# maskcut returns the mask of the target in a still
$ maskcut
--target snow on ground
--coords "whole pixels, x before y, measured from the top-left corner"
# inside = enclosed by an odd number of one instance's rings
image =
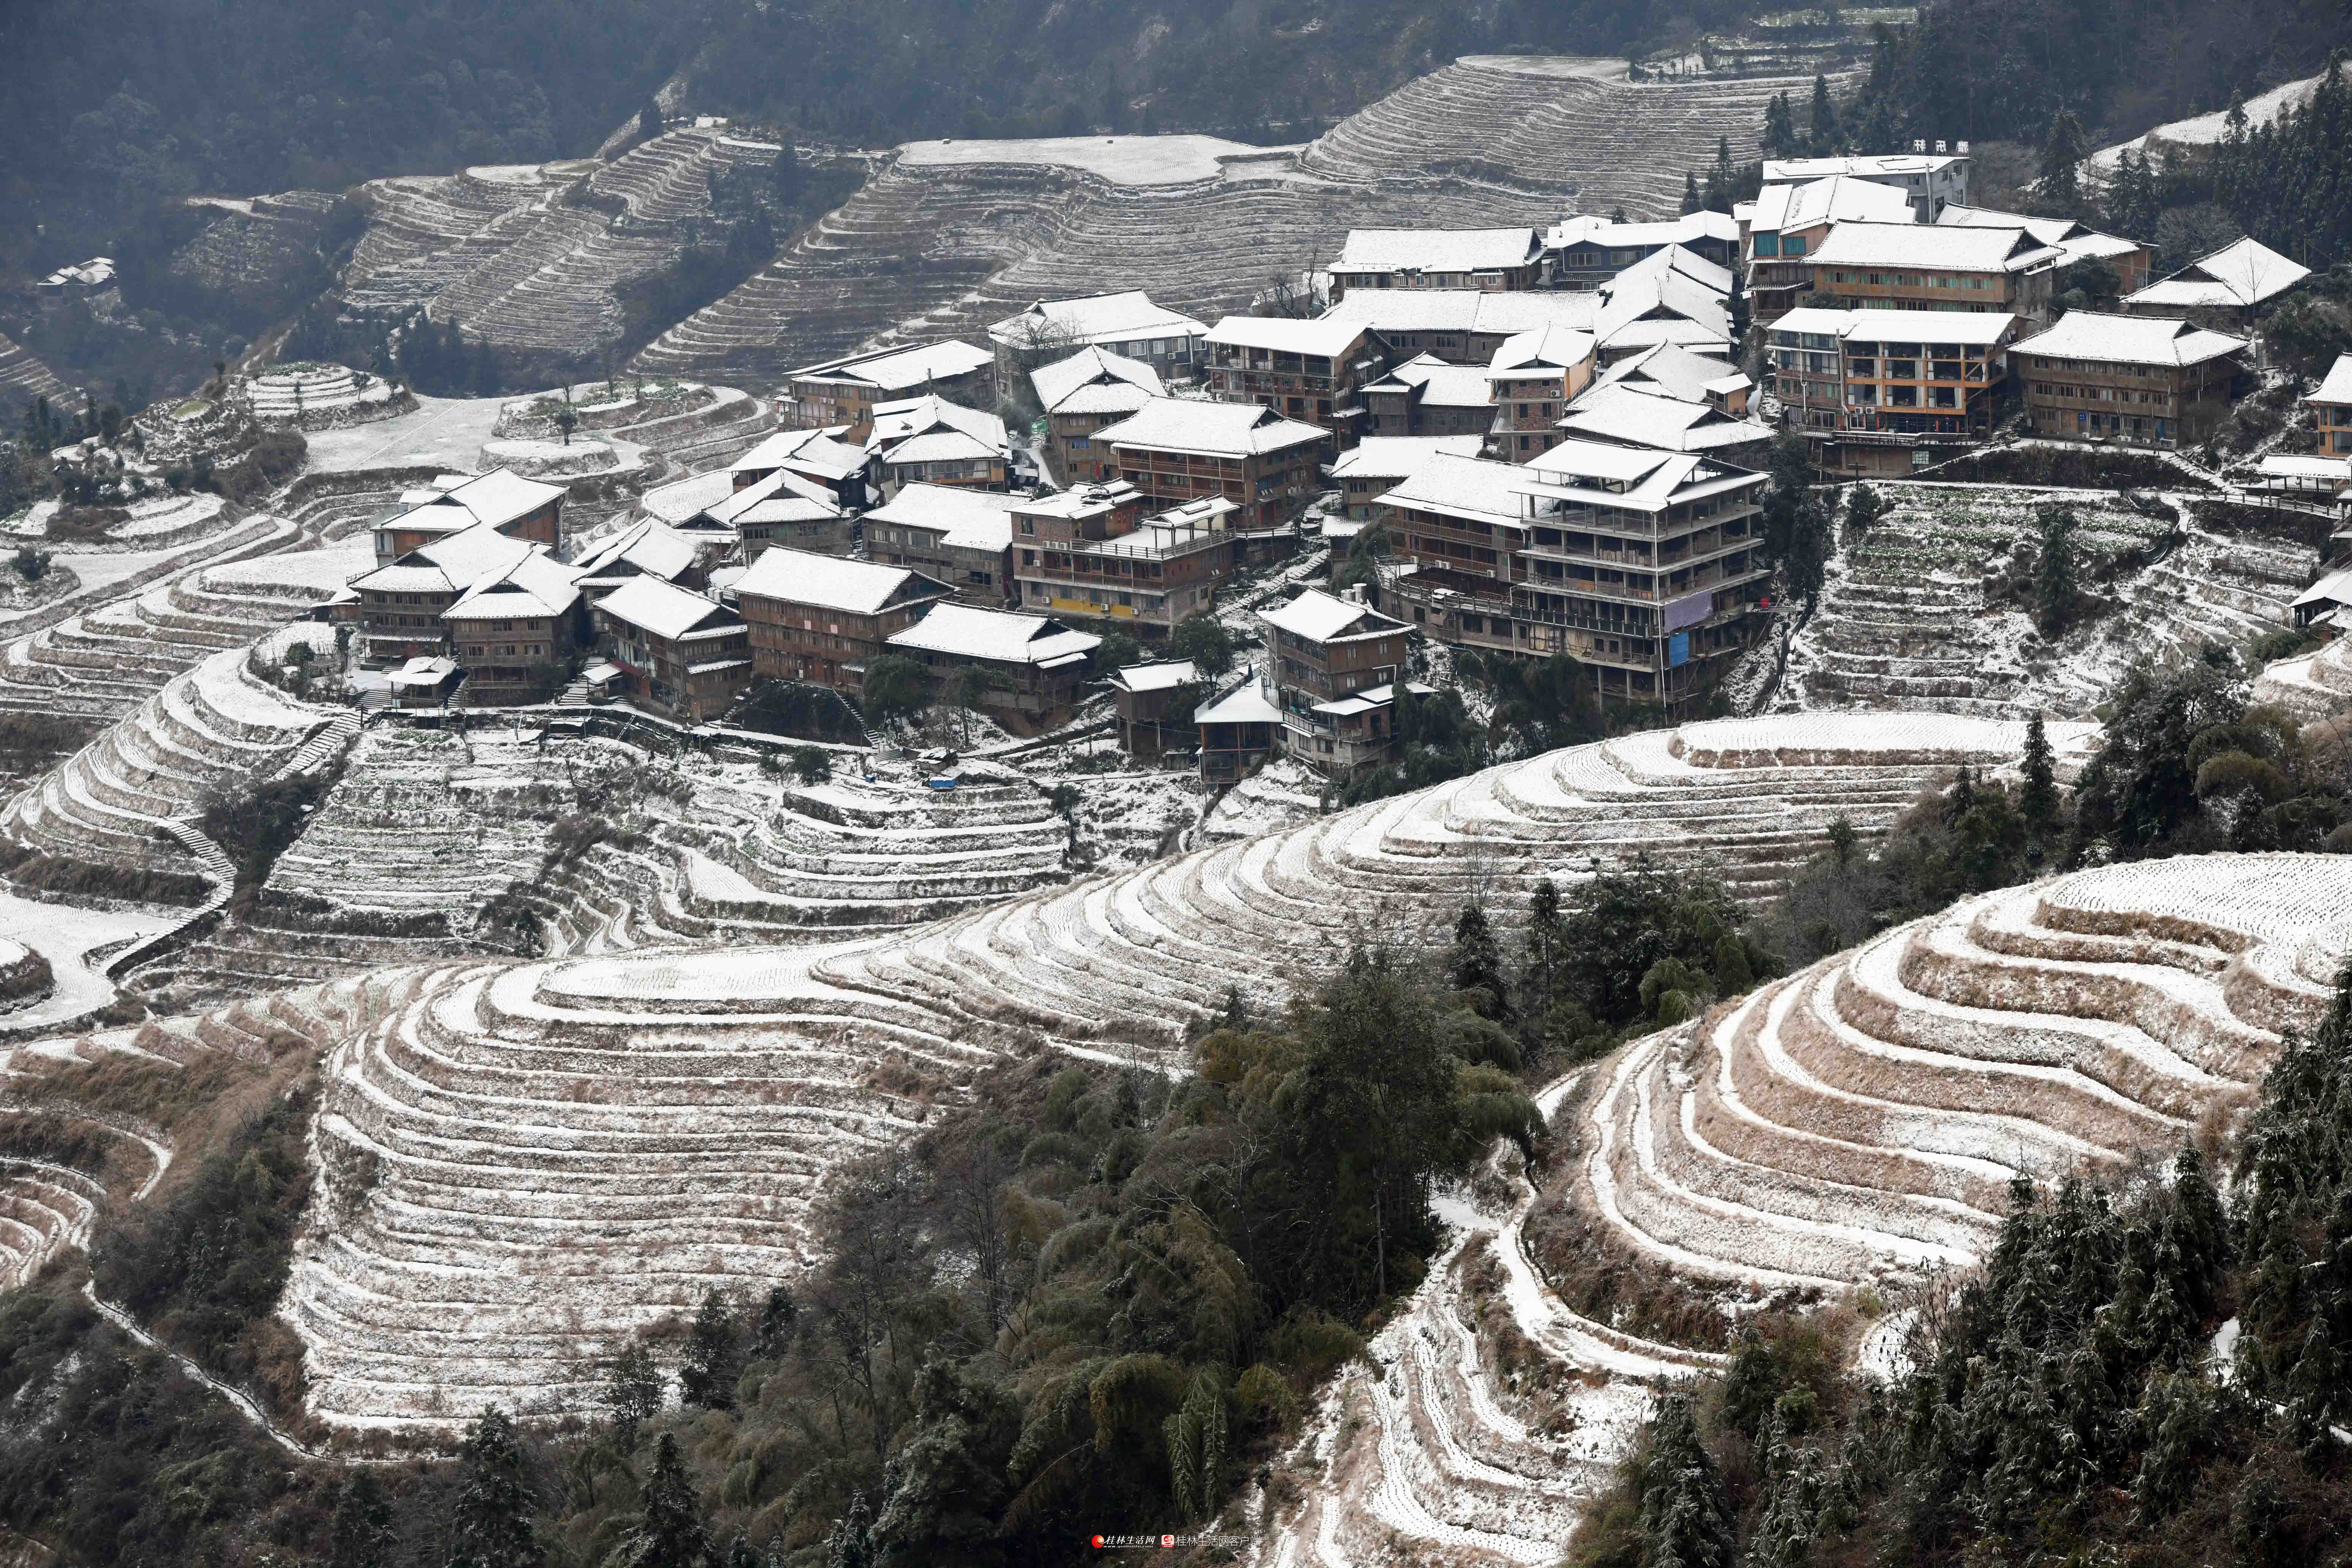
[[[2144,155],[2156,144],[2165,142],[2200,145],[2219,142],[2226,132],[2226,109],[2158,126],[2138,137],[2096,151],[2084,159],[2086,169],[2100,179],[2115,174],[2126,150]],[[2280,86],[2245,101],[2244,109],[2249,128],[2271,123],[2288,107],[2301,108],[2311,100],[2322,77],[2315,76]]]
[[[1293,758],[1281,758],[1270,763],[1258,773],[1229,789],[1218,801],[1202,826],[1202,842],[1244,838],[1301,824],[1321,815],[1321,798],[1325,782],[1321,774]]]
[[[29,1007],[8,1013],[0,1018],[10,1028],[55,1025],[105,1005],[118,993],[114,983],[100,972],[100,966],[115,947],[170,929],[188,917],[189,910],[139,906],[120,910],[89,910],[25,899],[0,889],[0,936],[41,954],[50,963],[55,978],[55,990]]]
[[[1174,185],[1220,177],[1225,158],[1263,158],[1276,151],[1202,135],[1055,138],[1009,141],[960,140],[912,142],[899,148],[901,164],[913,167],[996,164],[1041,165],[1077,169],[1115,184],[1133,186]]]
[[[311,550],[264,555],[206,568],[201,575],[205,586],[226,589],[291,587],[331,593],[375,564],[372,537],[362,534],[348,540]]]
[[[482,447],[493,438],[499,414],[511,398],[447,399],[418,395],[416,410],[392,418],[307,435],[309,472],[342,473],[385,468],[434,467],[451,473],[473,473]]]

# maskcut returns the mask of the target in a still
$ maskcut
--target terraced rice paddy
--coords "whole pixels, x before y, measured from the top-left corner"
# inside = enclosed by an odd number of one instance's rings
[[[1859,539],[1847,539],[1833,559],[1821,605],[1793,647],[1780,700],[1803,707],[1927,710],[2002,716],[2088,713],[2136,661],[2195,652],[2210,641],[2234,647],[2285,624],[2288,605],[2317,567],[2314,552],[2260,536],[2221,536],[2137,511],[2112,494],[1888,484],[1874,487],[1894,508]],[[2079,576],[2106,611],[2050,643],[2035,634],[2026,593],[1996,594],[2004,581],[2030,590],[2039,510],[2053,504],[2074,511]]]
[[[582,1407],[617,1335],[695,1301],[709,1287],[794,1273],[806,1260],[809,1205],[840,1161],[903,1136],[981,1060],[1043,1040],[1072,1051],[1174,1062],[1184,1022],[1215,1008],[1232,983],[1266,1006],[1326,973],[1355,941],[1418,935],[1478,889],[1508,910],[1540,872],[1567,878],[1643,851],[1756,879],[1790,864],[1838,813],[1874,831],[1958,761],[2007,762],[2021,744],[2021,727],[1947,717],[1810,716],[1697,725],[1556,753],[1277,834],[1003,901],[895,935],[840,945],[658,952],[446,970],[428,995],[336,1050],[320,1132],[330,1200],[351,1217],[304,1252],[285,1306],[307,1341],[316,1409],[343,1426],[432,1425],[493,1396],[535,1415]],[[375,1171],[364,1191],[338,1184],[337,1169]]]

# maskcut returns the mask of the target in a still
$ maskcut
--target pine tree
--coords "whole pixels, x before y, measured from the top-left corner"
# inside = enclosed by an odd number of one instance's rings
[[[610,1568],[719,1568],[716,1544],[701,1516],[698,1500],[684,1468],[674,1435],[664,1433],[657,1441],[652,1468],[643,1492],[643,1511],[605,1562]]]
[[[2039,515],[2040,546],[2034,585],[2035,624],[2043,636],[2054,637],[2063,632],[2073,616],[2079,593],[2074,534],[2077,524],[2073,512],[2063,508],[2048,508]]]
[[[495,1406],[489,1406],[469,1430],[461,1451],[460,1468],[465,1481],[454,1509],[450,1568],[541,1568],[546,1554],[537,1540],[532,1517],[537,1500],[523,1472],[522,1457],[512,1421]]]
[[[2022,786],[2019,800],[2019,812],[2035,846],[2054,842],[2060,833],[2060,804],[2054,775],[2054,764],[2042,714],[2037,711],[2028,720],[2021,768]]]
[[[1784,89],[1768,101],[1761,149],[1767,158],[1784,159],[1795,156],[1801,148],[1794,129],[1791,105]]]
[[[602,1397],[622,1447],[632,1450],[635,1447],[639,1424],[660,1412],[664,1396],[664,1383],[648,1350],[641,1342],[634,1342],[607,1367],[607,1380]]]
[[[2082,203],[2079,167],[2084,154],[2083,128],[2071,109],[2063,106],[2053,114],[2042,154],[2040,168],[2040,191],[2044,202],[2066,216],[2073,216]]]
[[[1548,877],[1539,879],[1532,894],[1529,920],[1524,937],[1520,972],[1520,1011],[1527,1016],[1541,1016],[1559,999],[1564,980],[1566,930],[1557,885]]]
[[[1688,1397],[1678,1394],[1662,1399],[1649,1459],[1643,1470],[1641,1528],[1647,1546],[1643,1560],[1644,1568],[1732,1568],[1736,1553],[1735,1525],[1720,1474],[1701,1444]]]
[[[791,1345],[798,1315],[798,1304],[788,1286],[779,1284],[771,1288],[761,1308],[751,1353],[752,1359],[772,1359],[782,1355]]]
[[[1685,189],[1679,210],[1682,215],[1686,216],[1698,212],[1703,205],[1695,172],[1686,171]]]
[[[331,1523],[328,1568],[387,1568],[393,1546],[391,1510],[379,1482],[371,1471],[360,1468],[341,1488]]]
[[[734,1384],[740,1373],[739,1332],[731,1303],[716,1288],[707,1292],[691,1330],[680,1372],[681,1399],[689,1407],[727,1410],[734,1406]]]
[[[1472,994],[1472,1005],[1484,1016],[1499,1017],[1507,1009],[1508,990],[1502,968],[1499,947],[1485,910],[1474,903],[1465,907],[1457,920],[1446,973],[1450,989]]]
[[[827,1542],[826,1568],[873,1568],[874,1560],[871,1546],[872,1516],[864,1493],[860,1491],[853,1494],[847,1510],[835,1522]]]
[[[1811,112],[1811,145],[1815,155],[1826,155],[1837,152],[1842,133],[1824,75],[1816,74]]]

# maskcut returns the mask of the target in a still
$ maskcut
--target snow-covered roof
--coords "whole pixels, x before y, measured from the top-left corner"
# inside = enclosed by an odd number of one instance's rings
[[[734,612],[705,597],[649,575],[630,578],[595,605],[596,613],[638,627],[657,637],[674,642],[696,634],[712,635],[742,630],[743,624]],[[771,551],[762,556],[762,561],[781,552]],[[714,617],[723,618],[720,625],[710,625]]]
[[[1517,465],[1462,457],[1440,456],[1430,460],[1378,500],[1383,504],[1478,521],[1517,524],[1522,521],[1527,471]]]
[[[1081,404],[1071,401],[1088,388],[1122,397],[1161,395],[1165,390],[1160,374],[1148,363],[1090,346],[1073,356],[1036,369],[1030,376],[1042,407],[1048,413],[1108,412],[1108,407],[1098,399]]]
[[[794,494],[780,494],[763,499],[735,512],[730,520],[737,531],[749,526],[816,522],[840,518],[840,508],[831,502]]]
[[[1468,273],[1525,267],[1540,253],[1543,239],[1533,228],[1470,229],[1362,229],[1351,231],[1341,255],[1329,268],[1334,273],[1391,272]]]
[[[2247,349],[2248,341],[2196,327],[2187,321],[2163,317],[2131,316],[2077,310],[2069,312],[2049,330],[2015,344],[2013,352],[2053,357],[2124,363],[2184,366],[2200,363]]]
[[[1827,266],[1912,267],[1927,270],[1971,272],[2021,272],[2057,263],[2062,254],[2021,228],[1947,227],[1922,224],[1840,221],[1811,258],[1815,264]]]
[[[1529,471],[1528,492],[1658,513],[1696,491],[1759,481],[1761,475],[1694,454],[1670,452],[1572,439],[1529,457],[1521,466]]]
[[[732,471],[721,468],[646,490],[638,504],[651,518],[670,525],[679,524],[728,498],[734,490]]]
[[[2326,574],[2293,602],[2293,606],[2298,608],[2310,605],[2324,604],[2352,605],[2352,568],[2346,568]]]
[[[2147,287],[2125,299],[2126,306],[2152,306],[2172,308],[2251,308],[2282,295],[2311,276],[2310,269],[2246,237],[2204,258],[2169,278]]]
[[[1636,320],[1612,329],[1601,342],[1612,352],[1624,352],[1662,343],[1675,343],[1706,354],[1723,356],[1730,353],[1727,328],[1719,331],[1701,322],[1671,317]]]
[[[1335,479],[1404,479],[1439,456],[1474,458],[1484,448],[1485,437],[1475,435],[1424,437],[1368,437],[1337,459],[1330,471]]]
[[[930,462],[983,460],[1005,456],[1003,449],[961,430],[937,430],[907,438],[886,449],[882,460],[887,467]]]
[[[1769,441],[1772,429],[1758,420],[1728,417],[1704,403],[1694,403],[1628,384],[1598,384],[1570,404],[1558,426],[1576,437],[1632,444],[1668,451],[1698,453]]]
[[[352,580],[351,588],[379,592],[461,592],[479,580],[507,572],[526,556],[541,552],[540,545],[499,533],[496,524],[483,522],[419,545],[387,565]]]
[[[1997,345],[2020,319],[2011,313],[1989,311],[1946,311],[1868,309],[1848,310],[1819,307],[1802,307],[1790,311],[1767,325],[1771,334],[1828,335],[1866,342],[1912,342],[1979,347]]]
[[[478,478],[468,478],[376,524],[376,528],[419,532],[443,527],[456,532],[482,523],[495,527],[509,524],[565,494],[565,487],[526,479],[502,468]]]
[[[1349,717],[1391,705],[1400,692],[1400,684],[1394,682],[1356,692],[1346,697],[1312,704],[1314,711],[1339,717]],[[1433,695],[1436,689],[1425,683],[1409,680],[1401,683],[1402,691],[1420,696]]]
[[[990,339],[1013,348],[1027,348],[1041,342],[1074,345],[1202,335],[1207,329],[1201,321],[1155,304],[1144,291],[1133,290],[1086,297],[1036,301],[1029,309],[989,327]]]
[[[1751,233],[1780,233],[1808,230],[1828,223],[1856,221],[1899,223],[1912,222],[1911,201],[1899,188],[1863,179],[1834,175],[1804,183],[1768,185],[1762,189],[1748,216]]]
[[[583,580],[615,574],[624,563],[638,572],[673,582],[693,564],[698,551],[695,542],[675,530],[649,519],[595,543],[573,563]]]
[[[1121,667],[1108,679],[1108,683],[1131,692],[1139,693],[1171,689],[1198,678],[1194,664],[1189,660],[1160,660]]]
[[[883,392],[907,392],[935,381],[966,376],[993,363],[993,354],[971,344],[950,340],[937,342],[848,356],[788,372],[790,380],[840,380],[870,385]]]
[[[867,525],[879,523],[936,531],[946,547],[1001,550],[1010,544],[1012,533],[1011,511],[1017,507],[1026,508],[1024,499],[1008,494],[918,482],[908,486],[885,506],[865,514]]]
[[[44,285],[58,289],[71,283],[93,289],[112,281],[116,274],[116,264],[112,258],[101,256],[91,258],[82,263],[62,268],[47,276],[43,280]]]
[[[970,438],[982,452],[999,454],[1009,451],[1010,438],[1003,420],[994,413],[969,408],[932,395],[913,399],[877,405],[871,411],[873,425],[867,449],[885,452],[896,459],[895,446],[930,433],[955,433]],[[965,456],[971,453],[941,451],[939,456]]]
[[[2338,356],[2317,389],[2305,402],[2352,405],[2352,353]]]
[[[1213,701],[1196,707],[1194,723],[1282,724],[1283,712],[1255,678],[1248,679]]]
[[[1044,668],[1063,668],[1089,655],[1102,642],[1099,637],[1077,631],[1050,618],[991,610],[943,602],[931,607],[919,621],[887,639],[889,646],[992,662],[1023,664]]]
[[[1365,331],[1363,323],[1327,314],[1312,321],[1284,317],[1226,316],[1205,335],[1209,345],[1255,348],[1271,352],[1331,358],[1344,356],[1355,346]]]
[[[1508,379],[1538,370],[1550,369],[1567,370],[1593,357],[1598,342],[1591,331],[1553,325],[1515,334],[1498,346],[1485,374],[1487,380]]]
[[[1324,440],[1327,434],[1318,426],[1287,419],[1261,405],[1165,398],[1156,399],[1130,417],[1097,433],[1094,439],[1113,445],[1207,455],[1239,457],[1269,453]]]
[[[1036,498],[1012,498],[1010,510],[1022,515],[1077,521],[1102,515],[1136,501],[1142,492],[1129,480],[1116,480],[1079,483],[1069,489]]]
[[[1571,216],[1552,227],[1545,237],[1546,247],[1558,250],[1586,243],[1613,248],[1681,244],[1704,237],[1736,243],[1738,237],[1738,223],[1731,216],[1704,209],[1672,219],[1648,222],[1616,223],[1594,215]]]
[[[1628,384],[1661,393],[1685,402],[1697,404],[1752,386],[1752,381],[1726,361],[1698,354],[1675,344],[1659,344],[1619,362],[1603,373],[1602,384]]]
[[[828,515],[839,515],[840,509],[828,489],[788,469],[778,468],[738,489],[733,489],[696,515],[727,526],[736,526],[747,519],[751,511],[772,501],[796,500]]]
[[[2322,482],[2342,485],[2352,481],[2352,458],[2275,453],[2263,457],[2257,468],[2265,478],[2305,482]]]
[[[1419,387],[1423,405],[1430,406],[1460,407],[1491,406],[1495,398],[1486,372],[1479,367],[1454,365],[1425,353],[1399,365],[1380,380],[1362,388],[1366,394],[1407,392]]]
[[[1407,622],[1384,615],[1361,603],[1339,597],[1311,587],[1282,606],[1258,614],[1265,624],[1311,642],[1325,643],[1354,637],[1384,636],[1412,629]]]
[[[1594,291],[1353,289],[1324,312],[1323,321],[1356,322],[1382,332],[1433,331],[1508,335],[1551,326],[1590,330],[1600,310],[1601,299]]]
[[[1899,154],[1831,156],[1765,161],[1762,166],[1762,180],[1767,186],[1791,182],[1812,181],[1834,175],[1849,175],[1865,179],[1934,174],[1969,162],[1967,154]]]
[[[557,562],[545,552],[534,552],[503,573],[476,583],[443,613],[445,618],[454,620],[503,619],[517,616],[558,616],[569,612],[580,598],[580,570]]]
[[[909,569],[843,559],[787,548],[764,550],[736,584],[737,594],[853,614],[875,615],[904,589],[917,594],[953,592],[950,586]]]
[[[2054,247],[2063,252],[2065,265],[2128,255],[2143,248],[2137,242],[2097,231],[2072,219],[2034,216],[1954,204],[1947,205],[1935,220],[1939,226],[2022,228],[2042,243]]]
[[[729,472],[765,472],[786,468],[835,483],[864,469],[870,455],[865,448],[837,439],[837,432],[816,429],[780,431],[761,440],[730,465]]]

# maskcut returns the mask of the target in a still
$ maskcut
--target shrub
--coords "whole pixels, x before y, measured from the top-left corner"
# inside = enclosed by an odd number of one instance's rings
[[[790,766],[795,777],[804,784],[814,784],[829,781],[833,775],[833,762],[830,753],[816,745],[803,745],[793,749],[790,754]]]

